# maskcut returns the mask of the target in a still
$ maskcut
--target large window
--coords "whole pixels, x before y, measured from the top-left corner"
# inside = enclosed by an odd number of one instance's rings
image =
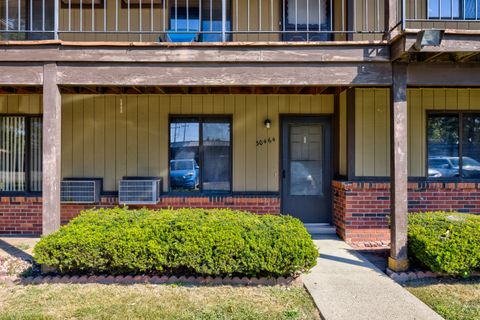
[[[42,179],[42,119],[38,117],[2,116],[0,118],[0,192],[30,192],[41,191]]]
[[[231,191],[231,122],[229,118],[211,117],[193,117],[191,118],[172,118],[170,125],[170,191]]]
[[[450,179],[455,178],[476,179],[480,178],[480,114],[470,113],[452,113],[450,114],[430,114],[428,117],[428,176],[431,178]]]
[[[428,0],[428,17],[432,19],[459,19],[474,20],[480,18],[480,2],[477,0]]]

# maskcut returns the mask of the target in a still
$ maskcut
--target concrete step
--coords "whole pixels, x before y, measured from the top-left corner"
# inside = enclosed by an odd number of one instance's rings
[[[310,234],[336,234],[335,227],[327,223],[305,223],[304,225],[307,230]]]

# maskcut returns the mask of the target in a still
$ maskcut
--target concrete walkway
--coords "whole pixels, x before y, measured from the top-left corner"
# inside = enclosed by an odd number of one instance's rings
[[[386,320],[407,320],[411,319],[420,320],[438,320],[443,319],[422,302],[388,277],[375,266],[345,243],[337,238],[336,235],[327,234],[319,236],[313,236],[315,243],[320,249],[320,257],[316,266],[309,274],[304,276],[304,283],[318,307],[323,318],[327,320],[360,320],[364,319],[373,320],[377,319]]]

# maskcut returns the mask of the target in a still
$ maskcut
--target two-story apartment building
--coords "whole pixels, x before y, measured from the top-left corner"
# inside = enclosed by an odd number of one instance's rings
[[[478,60],[480,41],[480,5],[474,0],[0,0],[0,234],[48,234],[86,208],[120,205],[159,207],[230,207],[262,213],[290,214],[307,223],[330,223],[336,226],[338,235],[349,242],[392,241],[392,267],[400,270],[405,257],[406,211],[447,210],[480,213],[480,70]]]

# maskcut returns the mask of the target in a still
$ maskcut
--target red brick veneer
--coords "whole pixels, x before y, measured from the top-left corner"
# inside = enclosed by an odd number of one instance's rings
[[[213,196],[191,197],[172,197],[166,196],[162,197],[157,205],[128,206],[131,208],[142,207],[147,207],[152,209],[171,208],[181,208],[185,207],[190,208],[200,207],[205,208],[229,208],[254,212],[261,214],[265,213],[274,214],[280,214],[280,198],[277,196],[236,196]],[[36,235],[41,234],[42,228],[42,197],[0,197],[0,234],[15,234]],[[100,203],[94,205],[74,204],[61,204],[61,223],[65,224],[70,220],[79,214],[79,211],[90,208],[106,208],[118,206],[117,197],[102,197]]]
[[[356,243],[363,242],[390,241],[389,222],[390,198],[390,184],[383,182],[364,182],[332,181],[333,197],[333,219],[338,235],[347,242]],[[420,212],[442,210],[480,214],[480,183],[409,182],[408,186],[409,212]]]

